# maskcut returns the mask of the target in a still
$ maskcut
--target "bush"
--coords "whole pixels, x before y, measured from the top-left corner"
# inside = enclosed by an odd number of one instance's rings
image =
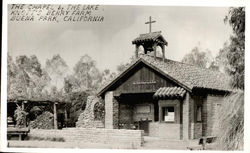
[[[218,149],[223,150],[243,150],[244,140],[244,92],[240,91],[233,93],[227,97],[226,97],[221,106],[221,108],[219,112],[219,118],[216,124],[218,124],[219,129],[218,138]]]
[[[104,121],[105,111],[104,100],[103,102],[100,98],[99,100],[94,106],[94,120],[97,120]]]
[[[53,129],[54,127],[53,118],[54,118],[52,113],[51,113],[47,111],[45,111],[45,112],[38,116],[37,117],[35,120],[30,122],[30,127],[34,129],[36,128],[41,129]]]
[[[27,126],[26,125],[26,116],[29,114],[23,110],[22,109],[20,106],[17,106],[17,108],[14,113],[14,117],[16,121],[16,127],[20,127],[19,128]]]
[[[69,120],[67,122],[67,126],[70,127],[75,127],[75,123],[76,123],[80,114],[85,110],[87,101],[87,97],[90,95],[86,92],[73,92],[68,95],[69,97],[69,99],[70,103],[67,103],[66,108],[67,106],[67,111],[70,112],[69,116]]]

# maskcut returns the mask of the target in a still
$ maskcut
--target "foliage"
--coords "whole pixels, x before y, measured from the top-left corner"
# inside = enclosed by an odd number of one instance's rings
[[[29,57],[23,55],[16,57],[15,63],[10,55],[8,55],[8,99],[16,100],[17,99],[26,99],[24,100],[35,98],[40,98],[44,95],[42,95],[44,87],[47,85],[49,79],[50,79],[46,73],[42,70],[41,65],[36,56],[33,55]]]
[[[218,149],[227,150],[243,150],[244,132],[244,92],[240,91],[238,91],[226,97],[222,103],[221,108],[218,113],[218,119],[215,124],[219,125],[220,132],[218,134]]]
[[[101,87],[107,83],[109,81],[113,79],[116,75],[115,73],[110,71],[109,69],[105,69],[102,73],[102,80],[100,84],[100,88]]]
[[[70,124],[74,125],[80,113],[84,110],[84,106],[86,105],[86,100],[88,95],[96,93],[98,88],[104,84],[108,80],[109,80],[115,76],[115,74],[110,72],[111,71],[107,69],[102,72],[99,71],[96,66],[96,63],[90,56],[86,55],[82,56],[75,66],[73,71],[71,71],[64,60],[59,55],[55,55],[50,59],[46,60],[45,68],[43,69],[37,57],[33,55],[29,57],[25,55],[17,56],[15,61],[12,56],[8,54],[8,84],[7,82],[8,99],[13,101],[18,100],[42,100],[70,102],[67,105],[67,110],[70,114]],[[35,119],[41,112],[47,111],[44,108],[43,110],[35,111],[28,116]]]
[[[230,8],[229,12],[224,21],[229,23],[231,26],[233,30],[233,34],[230,39],[230,43],[228,47],[227,57],[228,61],[229,67],[227,71],[232,78],[232,79],[231,83],[234,88],[244,89],[244,77],[245,69],[244,65],[245,57],[245,8],[243,7],[240,7],[236,8]]]
[[[70,112],[69,119],[70,119],[68,124],[68,126],[75,126],[75,124],[81,112],[82,113],[84,111],[86,106],[87,98],[90,95],[86,92],[73,92],[69,94],[69,99],[70,103],[67,103],[66,106],[67,111]]]
[[[36,128],[41,129],[53,129],[54,127],[53,118],[54,118],[52,113],[51,113],[47,111],[46,111],[41,114],[42,115],[37,116],[37,118],[33,121],[30,122],[30,127],[34,129]]]
[[[93,91],[93,92],[98,89],[99,85],[101,81],[101,74],[97,68],[96,67],[96,63],[91,57],[86,54],[85,55],[80,58],[80,59],[76,64],[74,68],[74,73],[73,75],[74,77],[70,79],[73,81],[73,85],[77,91],[88,91],[86,90]]]
[[[193,65],[195,65],[202,68],[206,68],[210,67],[211,63],[213,62],[213,58],[210,51],[209,50],[205,51],[200,51],[202,50],[198,47],[194,47],[191,51],[191,52],[187,54],[183,57],[182,62],[185,63]]]
[[[26,117],[28,113],[23,110],[22,109],[20,106],[17,106],[17,108],[14,113],[14,117],[16,121],[16,127],[20,127],[19,128],[27,126],[26,125]]]
[[[45,106],[35,106],[31,108],[28,115],[29,120],[33,120],[37,118],[37,116],[41,115],[43,113]]]
[[[103,102],[100,98],[99,100],[94,106],[94,120],[99,120],[104,121],[105,112],[105,108],[104,101]]]
[[[136,60],[135,56],[133,56],[129,59],[129,63],[128,61],[127,63],[118,65],[117,68],[118,73],[120,73],[124,71],[130,64],[132,62]]]
[[[55,88],[59,90],[63,88],[64,84],[64,78],[68,75],[69,71],[69,68],[65,61],[61,57],[61,56],[57,54],[52,57],[52,59],[47,59],[45,66],[45,70],[48,74],[51,79],[49,83],[49,87],[50,89]]]

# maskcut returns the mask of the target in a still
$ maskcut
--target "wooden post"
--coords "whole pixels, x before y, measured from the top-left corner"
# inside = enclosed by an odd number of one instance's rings
[[[56,104],[58,103],[54,102],[53,107],[54,105],[54,129],[58,129],[57,120],[57,108]]]
[[[64,109],[65,121],[65,125],[67,128],[68,115],[67,116],[66,104],[65,105]]]
[[[157,44],[154,44],[153,46],[154,56],[154,60],[156,60],[156,52]]]
[[[165,62],[165,45],[163,43],[162,48],[162,52],[163,56],[162,59],[163,57],[163,62]]]
[[[22,111],[25,111],[25,103],[27,103],[27,101],[22,101],[22,107],[21,105]],[[26,127],[27,121],[26,122],[26,117],[25,115],[24,126],[25,127]]]
[[[135,53],[135,57],[138,58],[139,46],[137,43],[136,45],[135,48],[136,46]]]
[[[23,140],[22,139],[22,135],[23,134],[19,133],[19,141]]]

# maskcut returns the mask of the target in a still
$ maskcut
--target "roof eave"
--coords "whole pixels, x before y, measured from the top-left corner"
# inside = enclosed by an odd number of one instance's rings
[[[127,72],[134,68],[135,66],[141,62],[142,62],[146,65],[153,69],[154,69],[161,74],[177,84],[178,85],[182,87],[188,91],[188,92],[192,92],[192,88],[187,85],[184,84],[180,82],[164,72],[159,69],[153,65],[149,63],[145,60],[143,58],[139,58],[136,62],[129,67],[123,72],[115,79],[107,85],[99,92],[98,91],[97,96],[102,96],[104,92],[106,92],[107,89],[111,87],[114,83],[124,76]]]

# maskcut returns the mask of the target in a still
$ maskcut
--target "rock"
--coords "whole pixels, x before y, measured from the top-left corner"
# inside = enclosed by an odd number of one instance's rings
[[[53,119],[53,114],[47,111],[45,111],[45,112],[38,116],[37,117],[35,120],[30,122],[30,127],[34,129],[52,129],[54,128]]]
[[[81,128],[79,127],[84,128],[97,128],[104,127],[104,125],[102,121],[96,121],[94,115],[94,107],[97,102],[99,102],[99,98],[98,98],[94,96],[88,96],[87,101],[86,107],[83,113],[81,113],[79,117],[77,122],[76,123],[76,127]]]

